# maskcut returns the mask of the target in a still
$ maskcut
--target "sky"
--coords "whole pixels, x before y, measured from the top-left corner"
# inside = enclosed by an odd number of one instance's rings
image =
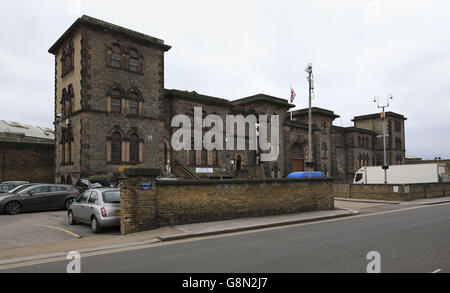
[[[402,114],[406,117],[406,151],[408,155],[431,159],[435,157],[450,158],[450,9],[450,2],[445,0],[397,0],[393,1],[375,0],[305,0],[301,1],[227,0],[134,1],[98,0],[2,0],[2,15],[0,22],[0,119],[41,126],[52,127],[54,110],[54,57],[46,51],[79,16],[85,14],[162,39],[173,48],[165,54],[165,88],[187,90],[231,100],[261,93],[289,99],[291,85],[297,94],[294,104],[300,109],[308,107],[308,86],[305,69],[306,63],[312,63],[315,77],[315,96],[313,106],[329,109],[341,116],[333,123],[338,126],[353,126],[352,117],[380,112],[373,98],[378,95],[381,104],[387,104],[388,93],[394,96],[386,110]]]

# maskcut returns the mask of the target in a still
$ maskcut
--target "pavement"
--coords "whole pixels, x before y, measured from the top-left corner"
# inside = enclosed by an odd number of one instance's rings
[[[122,236],[118,230],[107,231],[107,233],[98,235],[91,232],[88,226],[81,225],[73,226],[66,224],[66,212],[51,212],[19,215],[15,217],[0,215],[1,237],[0,241],[0,266],[2,265],[48,258],[65,256],[67,252],[75,250],[84,253],[105,250],[139,247],[160,242],[174,241],[183,239],[261,229],[280,226],[286,226],[310,222],[314,222],[354,216],[360,214],[368,214],[401,209],[406,209],[412,207],[450,202],[450,197],[398,203],[382,201],[336,200],[335,205],[336,209],[331,211],[322,211],[306,212],[297,214],[254,218],[249,218],[167,227],[155,230],[131,234]]]

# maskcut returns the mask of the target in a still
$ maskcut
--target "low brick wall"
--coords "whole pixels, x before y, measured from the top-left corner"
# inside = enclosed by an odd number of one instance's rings
[[[336,197],[346,198],[367,199],[401,201],[409,201],[419,199],[432,198],[450,196],[450,183],[446,182],[444,183],[433,183],[411,184],[401,184],[403,185],[390,184],[386,185],[382,184],[341,184],[339,183],[333,184],[333,196]],[[397,190],[393,189],[397,186]]]
[[[128,178],[121,184],[121,211],[122,215],[121,228],[123,234],[175,225],[224,220],[246,217],[252,217],[296,213],[309,211],[334,209],[333,190],[333,179],[308,179],[304,180],[290,179],[221,180],[193,181],[156,181],[154,177],[146,175],[140,174],[127,174]],[[140,187],[141,183],[153,183],[153,190],[141,191]]]

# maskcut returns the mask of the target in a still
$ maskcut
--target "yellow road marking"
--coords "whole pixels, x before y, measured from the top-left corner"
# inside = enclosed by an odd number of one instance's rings
[[[51,229],[61,231],[69,234],[77,238],[81,238],[83,237],[79,235],[65,229],[60,228],[46,225],[36,224],[34,225],[44,227]]]

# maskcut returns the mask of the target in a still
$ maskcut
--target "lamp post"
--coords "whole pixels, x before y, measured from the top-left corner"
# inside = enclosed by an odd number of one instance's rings
[[[314,82],[313,77],[312,64],[308,63],[304,71],[308,73],[308,77],[307,79],[309,83],[309,115],[308,122],[309,126],[308,131],[308,136],[309,152],[307,166],[309,174],[309,178],[313,177],[312,176],[311,172],[312,172],[313,163],[312,144],[312,93],[314,89]]]
[[[388,166],[387,161],[386,142],[386,121],[385,108],[389,107],[389,100],[392,100],[393,98],[392,94],[388,94],[388,101],[386,105],[384,105],[380,106],[379,100],[378,96],[374,98],[374,103],[377,103],[378,108],[382,109],[381,117],[383,124],[383,141],[384,161],[383,168],[384,172],[384,184],[387,184],[387,171],[389,167]]]

